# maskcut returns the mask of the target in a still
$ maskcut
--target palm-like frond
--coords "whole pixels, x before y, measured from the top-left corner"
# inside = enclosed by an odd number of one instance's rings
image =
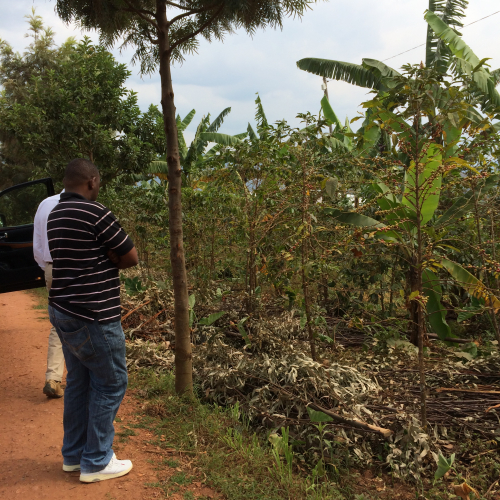
[[[462,19],[465,17],[465,10],[468,4],[468,0],[429,0],[429,6],[428,10],[436,15],[445,23],[450,26],[457,27],[463,27]],[[429,25],[427,30],[426,53],[426,67],[435,66],[442,74],[446,73],[450,65],[452,54],[444,42],[437,36]]]
[[[188,150],[183,133],[183,132],[191,122],[196,112],[193,108],[186,116],[182,121],[180,115],[177,115],[176,120],[177,127],[178,133],[178,141],[181,160],[181,164],[185,160]]]
[[[324,96],[321,101],[321,105],[325,119],[337,128],[342,128],[341,122],[340,121],[336,115],[328,100],[326,96]]]
[[[255,118],[257,123],[257,127],[260,134],[260,131],[265,129],[269,126],[266,115],[264,111],[262,103],[259,95],[257,95],[257,97],[255,101],[256,107],[256,111]]]
[[[179,121],[177,126],[179,130],[184,131],[191,122],[196,113],[196,109],[192,109],[186,116],[182,121],[180,121],[180,117],[178,116]]]
[[[362,58],[362,66],[370,71],[375,74],[375,76],[381,80],[398,76],[402,75],[396,70],[388,66],[381,61],[369,58]]]
[[[250,123],[248,123],[247,132],[250,139],[252,141],[258,140],[259,138],[258,136],[253,129]]]
[[[211,123],[207,129],[207,132],[217,132],[220,127],[223,123],[224,119],[231,111],[231,107],[227,107],[221,112],[215,120]]]
[[[394,77],[401,74],[381,61],[366,58],[361,65],[354,64],[341,61],[313,58],[306,58],[298,61],[297,66],[301,69],[308,72],[331,79],[343,81],[360,87],[369,88],[380,90],[384,89],[389,80]]]
[[[497,86],[500,82],[500,68],[491,72],[491,76],[492,76],[495,82],[495,86]]]
[[[212,157],[222,150],[225,145],[223,144],[217,143],[205,153],[204,158],[208,158]],[[248,133],[244,132],[230,137],[240,140],[240,142],[246,137],[247,137]],[[223,135],[225,134],[220,134]]]
[[[362,87],[369,88],[376,88],[378,81],[372,72],[360,65],[340,61],[316,58],[304,58],[297,62],[298,68],[311,73],[328,78],[342,81]]]
[[[207,132],[209,131],[200,133],[200,139],[206,142],[213,142],[220,145],[225,146],[232,146],[237,144],[241,142],[241,139],[236,136],[232,136],[227,134],[223,134],[215,132]]]
[[[426,11],[424,18],[436,34],[444,43],[455,57],[453,67],[455,74],[461,75],[466,74],[472,77],[476,90],[477,96],[484,111],[492,112],[500,109],[500,95],[496,89],[497,79],[488,70],[483,67],[484,59],[482,62],[472,50],[452,28],[451,28],[435,14],[430,11]]]
[[[350,144],[346,144],[345,141],[335,137],[328,137],[328,141],[332,151],[350,151],[352,148]]]
[[[208,116],[204,116],[198,125],[195,136],[188,149],[183,162],[182,165],[183,170],[187,172],[190,170],[191,166],[196,160],[198,156],[203,150],[206,144],[200,138],[200,134],[206,131],[210,123],[210,114],[206,115]]]
[[[168,175],[168,163],[165,161],[152,161],[147,168],[145,173],[151,174],[166,180]]]

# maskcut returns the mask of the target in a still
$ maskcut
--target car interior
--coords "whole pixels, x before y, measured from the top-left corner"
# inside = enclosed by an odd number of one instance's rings
[[[0,193],[0,293],[45,286],[43,272],[34,259],[33,254],[33,223],[38,206],[43,199],[54,194],[52,179],[48,178],[19,184],[6,189]]]

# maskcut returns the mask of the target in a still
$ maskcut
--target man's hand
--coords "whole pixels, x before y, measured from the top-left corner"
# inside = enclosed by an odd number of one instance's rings
[[[112,250],[108,250],[107,253],[108,258],[109,258],[114,265],[118,266],[120,262],[120,257],[116,252]]]

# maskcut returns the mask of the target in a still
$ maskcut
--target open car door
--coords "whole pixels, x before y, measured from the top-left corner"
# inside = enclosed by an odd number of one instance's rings
[[[33,258],[33,245],[34,219],[38,206],[42,200],[54,194],[52,179],[46,178],[38,180],[15,185],[0,192],[0,293],[36,288],[45,286],[44,273]]]

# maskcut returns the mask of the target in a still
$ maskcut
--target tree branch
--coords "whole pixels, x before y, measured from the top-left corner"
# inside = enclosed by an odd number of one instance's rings
[[[193,38],[203,31],[206,28],[219,16],[223,9],[225,5],[221,5],[220,7],[211,18],[210,18],[198,29],[192,33],[183,37],[176,42],[170,47],[169,52],[170,53],[181,44],[191,38]]]
[[[156,45],[160,44],[158,39],[153,39],[150,33],[146,31],[146,35],[151,43],[151,44]]]
[[[194,10],[191,10],[185,13],[179,15],[170,20],[168,24],[170,25],[179,20],[185,17],[187,17],[191,15],[203,12],[208,11],[216,7],[215,3],[206,7]]]
[[[136,9],[133,5],[129,0],[124,0],[125,2],[129,7],[129,9],[120,9],[127,12],[129,12],[134,13],[155,27],[156,30],[159,31],[159,28],[156,22],[151,19],[151,18],[147,16],[150,15],[154,18],[154,13],[151,12],[146,10],[140,9]]]
[[[185,7],[177,4],[171,1],[167,0],[165,0],[165,3],[173,7],[177,8],[181,10],[190,10],[190,7]]]

